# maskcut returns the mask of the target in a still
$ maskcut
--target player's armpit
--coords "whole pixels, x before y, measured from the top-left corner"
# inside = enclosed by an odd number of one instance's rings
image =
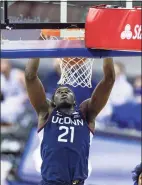
[[[44,112],[43,110],[39,113],[38,118],[38,132],[39,132],[43,129],[47,122],[48,118],[50,114],[49,112],[51,111],[46,112],[48,111],[45,110]]]
[[[90,129],[92,133],[94,133],[95,125],[95,119],[93,118],[90,119],[89,116],[89,111],[88,107],[89,105],[90,99],[88,99],[84,101],[80,104],[80,110],[84,118],[87,122]]]
[[[88,120],[88,107],[90,99],[88,99],[86,100],[81,103],[79,108],[85,120],[89,123],[90,120]]]

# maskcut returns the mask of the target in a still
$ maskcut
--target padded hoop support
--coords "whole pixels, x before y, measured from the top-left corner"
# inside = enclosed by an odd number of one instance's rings
[[[54,49],[36,49],[12,50],[1,50],[1,58],[10,58],[8,59],[15,58],[38,58],[36,57],[43,58],[55,58],[72,57],[81,57],[96,58],[113,57],[120,57],[137,56],[141,56],[142,54],[142,52],[137,52],[119,51],[105,50],[101,50],[82,48],[58,48]]]
[[[141,51],[141,42],[142,37],[141,32],[142,28],[141,21],[141,9],[135,8],[131,9],[121,8],[108,8],[103,6],[100,6],[96,7],[92,7],[90,8],[86,19],[85,30],[85,43],[87,48],[104,49],[120,50],[127,51]]]
[[[3,40],[1,44],[1,58],[51,58],[58,58],[73,57],[77,57],[96,58],[110,57],[129,56],[141,56],[141,52],[117,51],[107,50],[94,49],[90,49],[84,47],[84,41],[76,40],[49,40],[41,41],[37,40],[31,41],[5,41]]]

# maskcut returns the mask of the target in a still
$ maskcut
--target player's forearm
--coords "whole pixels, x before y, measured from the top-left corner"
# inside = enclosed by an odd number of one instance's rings
[[[25,76],[26,80],[32,80],[36,78],[37,76],[38,69],[40,60],[39,58],[34,58],[36,59],[31,59],[27,62],[25,70]]]
[[[34,59],[30,59],[27,64],[25,70],[25,76],[26,80],[32,80],[36,78],[37,76],[38,69],[40,61],[40,59],[38,58],[32,58]],[[40,35],[38,39],[39,40],[44,40],[44,36]]]
[[[103,64],[104,78],[105,80],[109,80],[109,82],[114,82],[115,80],[115,72],[113,63],[113,59],[111,58],[105,58]]]

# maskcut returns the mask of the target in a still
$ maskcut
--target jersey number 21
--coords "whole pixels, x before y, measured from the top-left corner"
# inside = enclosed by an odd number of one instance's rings
[[[61,126],[60,125],[59,130],[62,130],[64,132],[58,136],[58,141],[61,142],[69,142],[73,143],[74,139],[74,127],[71,127]],[[70,135],[70,141],[67,141],[69,140],[64,137],[68,135],[69,133]]]

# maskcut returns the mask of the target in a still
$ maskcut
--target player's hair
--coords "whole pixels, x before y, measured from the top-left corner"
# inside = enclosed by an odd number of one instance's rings
[[[51,105],[52,107],[56,107],[55,103],[54,102],[54,98],[57,90],[62,87],[66,87],[66,88],[70,89],[71,92],[73,93],[74,97],[75,104],[74,104],[76,107],[76,100],[74,92],[69,88],[70,87],[64,86],[59,86],[54,92],[51,99]]]
[[[142,173],[142,163],[140,163],[140,164],[136,166],[134,170],[132,172],[132,178],[134,182],[134,185],[137,184],[138,184],[139,175]]]

